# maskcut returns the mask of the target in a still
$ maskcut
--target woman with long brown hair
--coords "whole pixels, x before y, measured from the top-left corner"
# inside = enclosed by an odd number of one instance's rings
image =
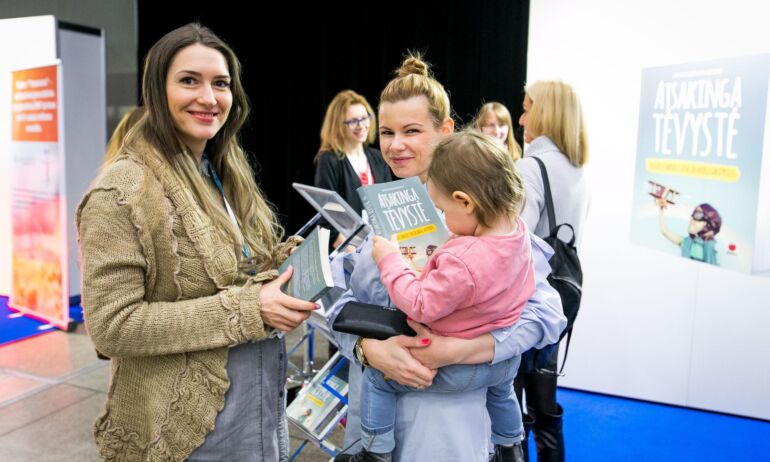
[[[316,304],[285,296],[279,287],[291,277],[291,270],[279,276],[275,270],[297,243],[295,238],[281,244],[282,230],[256,184],[237,135],[249,115],[249,105],[241,83],[240,64],[231,49],[207,28],[191,23],[166,34],[150,50],[145,60],[142,91],[145,113],[123,143],[115,157],[107,163],[78,207],[76,218],[82,259],[82,297],[87,330],[97,349],[112,358],[110,382],[106,405],[95,426],[95,437],[104,460],[287,460],[288,448],[284,409],[286,358],[283,338],[275,334],[293,329],[303,321]]]

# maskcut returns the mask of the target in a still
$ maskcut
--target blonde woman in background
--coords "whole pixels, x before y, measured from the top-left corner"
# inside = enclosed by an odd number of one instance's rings
[[[122,117],[109,140],[105,151],[104,166],[110,163],[117,155],[129,131],[136,126],[139,121],[144,114],[144,108],[140,106],[133,108]]]
[[[552,227],[567,222],[574,228],[576,246],[579,250],[589,204],[588,187],[583,168],[588,158],[587,136],[579,97],[571,86],[559,81],[538,81],[526,87],[522,114],[518,122],[524,130],[524,140],[527,145],[524,156],[516,165],[523,178],[527,199],[521,216],[533,233],[540,237],[548,236]],[[514,381],[520,403],[523,389],[526,394],[527,412],[525,427],[533,429],[537,446],[538,462],[558,462],[566,460],[562,427],[563,408],[556,402],[558,343],[539,350],[530,350],[523,355],[519,374]],[[541,159],[547,170],[553,200],[556,223],[549,223],[545,202],[544,185],[539,167],[534,157]],[[567,229],[562,228],[559,236],[567,242],[572,238]],[[561,231],[568,231],[563,237]]]
[[[482,106],[472,124],[476,128],[486,134],[496,139],[504,145],[514,160],[520,159],[522,155],[522,149],[516,141],[513,132],[512,119],[509,111],[503,104],[496,102],[489,102]]]

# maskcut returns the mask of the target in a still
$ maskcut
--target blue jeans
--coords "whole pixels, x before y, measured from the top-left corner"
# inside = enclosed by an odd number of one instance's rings
[[[510,445],[519,442],[523,436],[523,426],[521,412],[512,384],[519,367],[520,355],[496,364],[454,365],[440,368],[430,387],[420,390],[385,379],[382,373],[372,368],[367,368],[362,382],[361,405],[362,443],[365,450],[377,453],[391,453],[395,447],[394,433],[395,413],[398,393],[421,391],[439,393],[448,393],[483,388],[487,388],[486,406],[490,417],[492,429],[492,440],[493,444]]]

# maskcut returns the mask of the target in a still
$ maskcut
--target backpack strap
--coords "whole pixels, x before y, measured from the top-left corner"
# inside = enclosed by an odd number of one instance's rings
[[[571,225],[567,224],[556,226],[555,213],[549,179],[547,170],[542,160],[535,156],[532,156],[539,166],[543,182],[545,203],[549,221],[550,236],[556,237],[560,226],[568,226],[572,231],[572,238],[569,244],[573,246],[575,239],[575,234],[574,229]],[[556,375],[563,375],[563,372],[566,362],[570,344],[573,326],[569,326],[566,336],[566,340],[565,351],[561,367]]]
[[[566,364],[572,333],[574,325],[569,327],[566,336],[566,341],[565,350],[562,362],[561,369],[560,367],[557,375],[562,376],[564,375],[563,371]]]
[[[556,226],[555,212],[554,207],[548,174],[545,166],[542,160],[537,157],[533,156],[532,157],[537,163],[540,169],[544,187],[544,191],[545,203],[549,221],[549,226],[550,234],[553,234],[554,229]]]

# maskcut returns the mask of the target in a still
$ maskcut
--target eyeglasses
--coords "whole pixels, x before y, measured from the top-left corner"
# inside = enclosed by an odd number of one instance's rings
[[[697,209],[692,213],[691,218],[696,221],[706,221],[706,217],[703,211],[699,209]]]
[[[355,118],[347,120],[343,122],[346,126],[350,128],[359,126],[360,125],[368,124],[369,123],[372,116],[371,114],[367,114],[367,115],[361,118]]]

